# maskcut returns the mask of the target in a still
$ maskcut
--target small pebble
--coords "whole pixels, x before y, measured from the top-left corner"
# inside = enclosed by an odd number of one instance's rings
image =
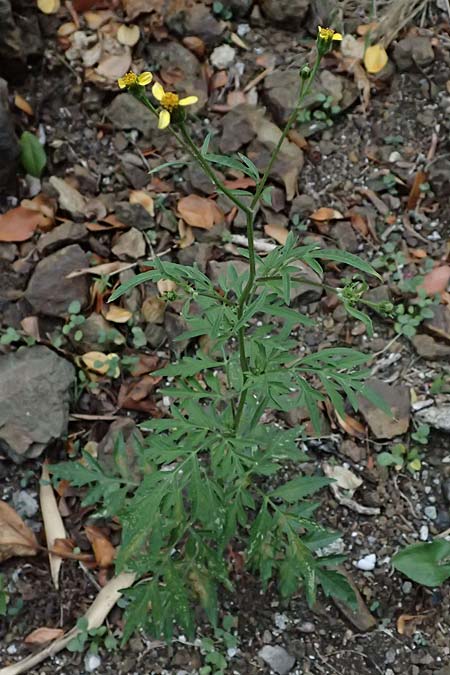
[[[280,630],[283,631],[287,628],[288,624],[288,620],[286,616],[287,615],[276,613],[274,619],[275,626]]]
[[[429,533],[429,529],[427,525],[423,525],[420,529],[419,536],[420,540],[425,542],[426,541],[428,540]]]
[[[370,571],[374,570],[376,563],[376,555],[374,554],[369,554],[359,560],[356,564],[357,568],[364,571]]]
[[[316,629],[314,623],[306,621],[307,622],[304,622],[298,626],[298,630],[303,633],[314,633]]]
[[[95,654],[87,654],[84,661],[85,669],[88,672],[92,672],[98,669],[101,664],[101,660],[99,656]]]
[[[210,61],[214,67],[220,70],[224,70],[231,66],[235,58],[236,54],[236,50],[229,45],[225,44],[215,48],[211,54]]]
[[[431,520],[435,520],[437,516],[437,510],[435,506],[428,506],[424,508],[424,512],[425,516]]]
[[[402,585],[402,590],[405,594],[409,594],[411,592],[412,588],[412,583],[409,581],[405,581]]]

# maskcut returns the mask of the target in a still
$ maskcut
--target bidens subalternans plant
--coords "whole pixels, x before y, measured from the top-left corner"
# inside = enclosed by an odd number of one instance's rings
[[[318,405],[328,397],[341,417],[347,402],[356,409],[358,393],[376,399],[364,385],[366,355],[349,348],[334,348],[299,356],[292,331],[315,321],[290,306],[291,288],[305,279],[297,263],[301,261],[322,276],[322,261],[355,267],[359,274],[335,290],[348,312],[371,328],[370,319],[358,308],[368,287],[363,275],[378,275],[368,263],[344,251],[322,248],[316,244],[298,245],[291,233],[285,245],[276,248],[264,257],[257,255],[254,244],[254,222],[259,200],[271,201],[267,183],[271,169],[317,73],[321,59],[341,37],[330,28],[318,28],[315,63],[300,70],[298,100],[262,175],[246,155],[226,156],[211,152],[211,133],[198,148],[189,131],[186,107],[196,102],[196,96],[180,98],[155,82],[150,99],[144,87],[154,80],[151,73],[127,73],[118,83],[158,118],[159,129],[167,129],[210,178],[217,190],[246,215],[248,250],[239,252],[248,260],[248,270],[240,274],[232,265],[216,286],[197,266],[186,266],[157,259],[145,263],[147,270],[113,291],[112,300],[143,282],[169,279],[176,287],[176,298],[183,301],[182,315],[189,327],[180,339],[207,337],[208,351],[197,350],[157,372],[171,381],[162,391],[173,402],[167,419],[151,419],[140,426],[148,433],[144,445],[136,449],[140,467],[132,472],[118,460],[116,474],[108,474],[87,453],[84,464],[65,464],[54,467],[54,474],[79,486],[90,485],[84,504],[102,503],[102,514],[118,516],[122,527],[122,539],[117,561],[118,570],[133,570],[140,580],[127,593],[125,641],[138,626],[170,639],[176,625],[192,637],[195,628],[193,608],[200,603],[213,625],[217,624],[219,587],[233,591],[229,551],[239,550],[248,569],[257,574],[263,587],[275,580],[283,597],[302,587],[311,606],[318,588],[351,604],[355,596],[345,577],[336,570],[343,556],[323,555],[324,548],[340,536],[317,523],[313,516],[318,504],[307,499],[330,481],[319,474],[301,475],[297,467],[309,457],[298,448],[304,431],[300,428],[286,430],[278,424],[260,423],[265,410],[284,411],[305,405],[316,428],[320,427]],[[254,191],[227,188],[216,175],[212,166],[236,169],[255,181]],[[287,466],[294,478],[282,483]]]

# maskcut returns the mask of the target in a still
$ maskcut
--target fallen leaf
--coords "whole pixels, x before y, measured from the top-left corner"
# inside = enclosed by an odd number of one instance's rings
[[[185,224],[185,223],[182,219],[178,219],[178,229],[180,238],[178,242],[178,245],[180,249],[186,248],[192,245],[195,241],[195,237],[193,231],[191,227]]]
[[[355,62],[352,66],[352,71],[354,75],[356,84],[359,90],[362,101],[362,106],[364,113],[368,109],[370,101],[371,86],[370,81],[367,75],[365,70],[359,62]]]
[[[369,234],[369,230],[366,218],[359,213],[355,211],[351,211],[350,216],[352,227],[363,236],[367,236]]]
[[[40,487],[40,505],[44,523],[44,527],[47,544],[48,549],[52,549],[56,540],[65,538],[66,534],[62,518],[59,512],[55,496],[51,482],[47,464],[43,463]],[[57,590],[59,587],[59,574],[62,563],[62,559],[49,552],[49,559],[52,581]]]
[[[200,59],[204,56],[206,50],[206,46],[203,40],[196,36],[188,36],[184,37],[182,41],[184,46],[188,48],[192,52]]]
[[[23,521],[17,513],[5,501],[0,501],[0,562],[14,556],[35,556],[40,548],[33,532]]]
[[[32,199],[25,199],[21,201],[21,206],[32,210],[38,212],[47,219],[45,226],[40,225],[40,229],[49,229],[54,223],[54,219],[57,206],[55,200],[44,193],[40,193]]]
[[[114,323],[127,323],[133,316],[132,312],[117,305],[109,304],[107,311],[104,315],[105,319]]]
[[[60,0],[37,0],[37,5],[40,11],[46,14],[53,14],[57,13],[60,8]]]
[[[424,289],[427,295],[432,296],[439,293],[445,292],[450,279],[450,265],[443,265],[435,268],[425,275],[423,282],[420,287]]]
[[[162,379],[160,376],[145,375],[138,380],[129,380],[122,383],[118,397],[118,407],[122,409],[132,410],[146,412],[153,416],[160,417],[161,413],[156,404],[149,396]]]
[[[59,628],[40,627],[34,630],[24,639],[24,643],[30,645],[40,645],[44,644],[61,637],[64,633],[63,629]]]
[[[413,183],[408,197],[407,206],[407,210],[414,210],[416,207],[420,197],[422,194],[420,189],[422,184],[427,181],[427,174],[422,171],[418,171],[415,175]]]
[[[164,366],[166,362],[162,362],[160,358],[156,355],[144,354],[139,354],[139,361],[135,364],[130,367],[130,371],[131,375],[138,377],[158,369]]]
[[[348,434],[355,437],[360,438],[365,438],[366,434],[365,427],[357,420],[349,415],[345,415],[345,418],[340,417],[336,410],[334,411],[337,420],[342,429]]]
[[[388,62],[388,56],[382,44],[378,43],[367,48],[364,55],[364,65],[367,71],[372,74],[375,74],[381,71],[385,67]]]
[[[157,287],[160,294],[160,295],[164,295],[166,293],[172,292],[176,290],[177,286],[175,282],[169,279],[160,279],[157,283]]]
[[[356,39],[354,36],[348,33],[343,36],[340,47],[340,51],[344,57],[360,61],[363,59],[364,53],[364,41]]]
[[[426,615],[419,615],[401,614],[397,619],[397,630],[400,635],[405,635],[411,637],[417,630],[417,626],[421,624],[426,618]]]
[[[337,487],[353,492],[362,485],[362,479],[350,470],[343,466],[327,464],[325,461],[322,466],[324,472],[326,476],[334,480]]]
[[[38,227],[42,224],[46,224],[47,220],[40,212],[20,206],[10,210],[0,216],[0,241],[5,242],[18,242],[25,241],[31,238]]]
[[[122,24],[119,28],[117,32],[117,38],[120,43],[127,46],[132,47],[137,44],[140,38],[140,30],[138,26],[134,24],[128,25]]]
[[[81,356],[81,359],[88,369],[94,372],[101,374],[111,374],[112,377],[118,377],[120,373],[118,362],[118,355],[114,353],[105,354],[98,351],[92,351],[86,353]],[[115,363],[114,372],[110,373],[111,367],[111,363]]]
[[[126,51],[122,54],[107,55],[99,64],[95,70],[96,73],[110,81],[115,81],[125,73],[130,70],[131,64],[131,53],[129,47],[125,47]]]
[[[24,112],[29,116],[33,116],[33,110],[31,106],[23,97],[18,94],[14,96],[14,103],[16,107]]]
[[[339,211],[328,207],[321,207],[310,215],[310,219],[317,221],[335,220],[339,219],[343,219],[344,217]]]
[[[213,226],[216,220],[215,205],[211,200],[194,194],[192,194],[179,200],[177,209],[180,215],[187,224],[193,227],[210,230]]]
[[[110,567],[113,563],[116,553],[115,549],[109,540],[102,531],[101,529],[95,526],[85,526],[85,532],[88,539],[92,546],[97,564],[100,568]]]
[[[67,37],[74,33],[77,29],[77,25],[73,21],[69,21],[64,23],[60,25],[57,31],[57,35],[60,37]]]
[[[148,192],[144,190],[134,190],[130,192],[129,201],[130,204],[140,204],[152,217],[155,215],[154,206],[154,200]]]
[[[96,276],[111,276],[131,268],[135,266],[135,263],[128,263],[117,261],[111,261],[113,262],[103,263],[92,267],[75,270],[64,277],[69,279],[88,274]]]
[[[63,559],[68,559],[81,561],[87,563],[93,563],[93,555],[86,553],[74,553],[75,543],[71,539],[67,538],[56,538],[51,551],[51,552],[55,557],[58,556]]]
[[[123,0],[122,3],[129,19],[133,19],[140,15],[140,14],[147,13],[154,11],[161,15],[163,14],[164,5],[166,4],[166,0]]]
[[[286,243],[289,232],[285,226],[274,224],[266,224],[264,227],[264,231],[266,235],[272,238],[280,244],[283,245]]]

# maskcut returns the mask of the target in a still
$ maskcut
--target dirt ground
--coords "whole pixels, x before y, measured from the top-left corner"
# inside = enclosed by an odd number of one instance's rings
[[[394,443],[377,432],[370,412],[357,419],[355,427],[324,409],[324,437],[304,442],[314,466],[329,462],[347,466],[363,480],[350,503],[342,503],[332,491],[321,491],[320,521],[342,533],[339,550],[349,555],[345,567],[361,594],[360,608],[356,616],[322,596],[311,611],[301,594],[282,602],[273,587],[264,595],[250,574],[243,572],[235,578],[236,593],[222,597],[222,612],[236,617],[237,648],[230,652],[219,639],[216,648],[227,656],[226,673],[250,674],[274,672],[259,654],[264,645],[280,646],[296,661],[287,674],[405,675],[450,675],[450,594],[448,584],[436,590],[410,582],[391,567],[391,557],[404,545],[442,534],[450,527],[449,498],[450,460],[447,432],[432,429],[418,472],[378,466],[376,456]],[[400,30],[388,48],[389,65],[368,79],[370,94],[364,104],[348,62],[335,53],[325,59],[325,68],[335,75],[339,109],[319,131],[307,121],[297,127],[297,141],[305,157],[293,198],[287,200],[284,182],[275,176],[276,207],[259,213],[257,238],[273,241],[263,227],[269,223],[356,253],[377,264],[384,281],[380,297],[390,297],[396,305],[409,296],[398,283],[448,262],[450,161],[450,29],[444,3],[429,2],[422,13]],[[65,235],[44,248],[38,244],[48,233],[39,232],[23,243],[0,242],[0,280],[12,293],[1,295],[2,331],[21,328],[24,316],[37,316],[42,344],[50,344],[67,319],[35,307],[26,291],[38,262],[66,245],[79,244],[90,265],[119,260],[139,264],[151,254],[169,250],[169,257],[190,263],[196,260],[211,274],[210,263],[239,258],[231,236],[244,234],[240,221],[227,218],[219,232],[194,229],[194,244],[181,248],[176,206],[180,197],[193,192],[207,197],[211,189],[192,168],[169,168],[149,176],[148,169],[183,155],[161,132],[143,131],[142,115],[126,122],[126,110],[111,109],[118,94],[109,70],[83,62],[83,52],[95,45],[95,38],[75,52],[73,34],[59,28],[74,19],[66,8],[48,16],[24,2],[19,13],[34,20],[36,54],[29,55],[26,78],[9,82],[10,101],[18,95],[30,103],[32,114],[12,105],[16,131],[39,130],[49,161],[38,185],[19,171],[17,181],[0,198],[0,211],[6,212],[41,191],[58,201],[58,227],[65,221],[102,224],[109,215],[129,226],[139,214],[128,209],[129,190],[148,190],[156,205],[154,218],[144,213],[131,249],[144,245],[144,255],[119,252],[124,229],[92,227],[77,238]],[[279,124],[288,107],[288,96],[274,95],[273,69],[281,87],[288,86],[290,72],[307,59],[312,37],[306,26],[290,31],[250,3],[234,3],[231,18],[216,15],[206,2],[207,16],[225,24],[221,33],[203,17],[196,25],[189,14],[159,19],[157,13],[138,15],[143,37],[133,49],[133,63],[153,69],[182,90],[186,81],[201,88],[201,104],[192,121],[199,142],[209,128],[227,140],[234,128],[238,146],[258,158],[264,152],[257,140],[244,141],[243,124],[234,103],[265,105],[265,116]],[[447,389],[432,384],[449,374],[450,322],[423,321],[412,337],[398,336],[393,320],[374,315],[375,335],[370,339],[361,324],[347,320],[330,295],[299,300],[298,306],[317,317],[316,326],[299,334],[299,347],[309,350],[340,344],[374,353],[372,376],[390,384],[395,392],[410,391],[413,404],[403,413],[407,431],[392,435],[407,444],[420,419],[421,401],[439,408],[446,401]],[[63,565],[59,592],[53,587],[46,554],[30,558],[13,558],[1,564],[9,597],[8,614],[0,619],[0,663],[4,667],[31,653],[23,638],[41,626],[71,629],[98,592],[97,573],[67,559]],[[143,405],[129,405],[130,376],[103,377],[91,388],[81,379],[71,400],[68,437],[53,441],[42,455],[17,463],[7,450],[0,452],[0,494],[9,503],[22,491],[37,500],[42,459],[62,460],[88,442],[101,443],[115,418],[128,417],[138,423],[162,410],[158,388],[149,389]],[[85,653],[65,651],[28,672],[34,675],[98,672],[118,675],[206,673],[201,639],[212,634],[200,613],[197,642],[189,645],[182,634],[168,646],[139,633],[122,650],[107,651],[102,645],[97,662]],[[146,338],[138,344],[129,324],[109,324],[126,338],[125,355],[175,357],[173,338],[180,330],[175,318],[157,323],[142,319],[145,290],[122,300]],[[80,492],[69,492],[64,502],[66,531],[83,551],[89,548],[83,529],[91,510],[80,508]],[[52,177],[66,178],[84,198],[85,213],[77,215],[58,195]],[[357,37],[357,26],[368,22],[367,11],[344,8],[345,30]],[[219,69],[212,66],[214,48],[227,43],[236,51],[231,63]],[[58,353],[72,362],[84,351],[74,340],[65,342]],[[308,217],[320,207],[331,207],[344,215],[336,219],[315,220]],[[120,636],[122,613],[118,606],[109,615],[108,628]],[[80,31],[97,36],[99,28],[79,10]],[[85,317],[100,308],[89,278],[91,296],[81,311]],[[42,541],[42,525],[38,509],[27,519]],[[374,552],[377,566],[365,572],[357,563]],[[419,170],[424,172],[425,190],[412,192]],[[113,21],[127,16],[117,2],[112,4]],[[327,269],[327,282],[337,285],[340,270]],[[448,313],[449,297],[443,288],[438,307]],[[105,522],[115,546],[119,541],[118,529]],[[13,352],[19,345],[2,343],[0,355]],[[252,81],[266,68],[269,72],[252,86]],[[314,1],[307,19],[314,22]],[[403,252],[406,264],[392,255]],[[57,294],[58,268],[53,278]],[[295,422],[287,415],[282,424]]]

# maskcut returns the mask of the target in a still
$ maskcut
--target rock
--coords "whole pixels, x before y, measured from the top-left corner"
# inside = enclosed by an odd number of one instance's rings
[[[163,140],[167,143],[167,134],[158,130],[156,117],[143,105],[138,104],[132,95],[127,93],[122,93],[117,95],[105,111],[105,115],[113,124],[118,129],[137,129],[147,139],[152,139],[156,146],[159,146]]]
[[[89,351],[114,352],[120,347],[124,345],[126,340],[122,333],[110,323],[100,314],[92,313],[80,327],[83,334],[81,341],[75,343],[78,348],[84,353]]]
[[[354,463],[358,464],[365,460],[367,454],[366,449],[362,446],[358,445],[355,441],[351,440],[346,440],[341,443],[339,450],[345,456],[350,458]]]
[[[442,494],[447,504],[450,504],[450,478],[448,478],[442,483],[441,488]]]
[[[424,509],[424,514],[427,518],[431,520],[435,520],[437,516],[437,510],[435,506],[426,506]]]
[[[416,66],[423,68],[429,65],[434,61],[435,57],[434,51],[431,42],[431,38],[424,36],[411,35],[401,40],[395,46],[393,52],[393,59],[400,71],[408,70]]]
[[[302,194],[295,197],[292,202],[289,216],[292,221],[293,216],[297,215],[300,220],[304,220],[310,216],[310,214],[314,212],[315,208],[315,202],[313,198],[306,194]]]
[[[135,228],[131,228],[130,230],[121,235],[118,239],[116,244],[112,247],[112,251],[119,259],[124,260],[130,259],[135,260],[144,257],[146,253],[146,241],[142,232]]]
[[[114,212],[119,221],[130,227],[133,227],[139,230],[146,230],[155,227],[155,220],[141,204],[131,204],[128,202],[119,202],[115,207]]]
[[[375,569],[376,563],[376,554],[369,554],[357,561],[356,566],[359,569],[365,571],[371,571]]]
[[[0,0],[0,24],[1,28],[0,35],[0,76],[10,79],[14,77],[21,80],[24,76],[26,71],[26,67],[24,51],[24,43],[19,30],[13,18],[10,0]]]
[[[222,5],[233,13],[233,18],[240,18],[244,16],[249,13],[251,9],[253,4],[253,0],[222,0]]]
[[[60,207],[71,214],[73,216],[78,216],[83,215],[86,205],[86,199],[82,196],[78,190],[77,190],[66,181],[56,176],[51,176],[49,180],[51,186],[55,189],[58,194],[58,202]]]
[[[214,49],[210,56],[210,61],[213,66],[219,70],[223,70],[227,69],[231,66],[235,59],[236,55],[236,50],[228,44],[224,44]]]
[[[209,270],[209,277],[214,284],[218,283],[221,277],[227,278],[229,273],[230,268],[234,268],[239,276],[248,272],[249,266],[247,262],[240,260],[230,260],[225,262],[211,261],[208,266]]]
[[[331,231],[331,236],[334,238],[338,245],[342,250],[354,253],[358,251],[359,245],[355,231],[350,222],[342,221],[334,224]]]
[[[4,300],[13,301],[18,299],[23,295],[22,291],[26,284],[26,276],[15,271],[12,264],[5,260],[0,260],[0,300]]]
[[[180,10],[171,12],[170,16],[166,18],[167,25],[170,31],[180,37],[196,35],[207,45],[215,45],[223,32],[223,28],[220,22],[216,19],[205,5],[200,4],[191,6],[187,8],[182,7]],[[165,62],[162,58],[159,62]]]
[[[38,250],[42,253],[48,254],[53,252],[59,248],[78,242],[87,237],[88,231],[84,224],[70,221],[66,221],[49,232],[45,233],[39,239],[37,246]]]
[[[434,192],[438,198],[443,198],[447,195],[449,180],[450,182],[450,160],[445,156],[435,158],[437,159],[430,165],[429,174],[429,178]]]
[[[225,153],[233,153],[237,151],[256,137],[256,133],[253,123],[250,116],[256,109],[252,106],[248,106],[246,103],[235,107],[222,118],[222,135],[219,144],[220,150]]]
[[[86,672],[90,673],[96,671],[100,667],[102,662],[100,657],[97,654],[87,653],[84,659],[84,665]]]
[[[420,356],[428,360],[450,359],[450,345],[443,344],[438,342],[431,336],[423,334],[418,334],[413,337],[412,342],[414,347],[419,355]]]
[[[37,513],[39,509],[39,505],[35,497],[25,490],[20,490],[13,493],[12,499],[12,503],[14,508],[19,515],[23,518],[31,518]]]
[[[448,509],[439,509],[436,516],[434,520],[434,527],[440,532],[447,530],[450,526],[450,513]]]
[[[188,330],[187,324],[183,317],[170,311],[166,311],[164,319],[164,329],[170,344],[171,349],[177,354],[182,353],[186,348],[188,344],[188,340],[179,340],[180,335]]]
[[[107,432],[98,445],[98,461],[106,471],[113,471],[116,466],[116,462],[123,463],[123,470],[131,475],[134,480],[138,480],[141,474],[138,448],[143,445],[144,441],[142,434],[136,424],[131,418],[125,417],[120,417],[113,421]],[[124,453],[118,456],[116,452],[120,442],[123,443]]]
[[[291,30],[295,31],[302,27],[306,17],[309,8],[310,0],[261,0],[261,9],[268,19],[274,22],[282,25]]]
[[[419,537],[421,541],[425,542],[428,540],[429,534],[429,529],[427,525],[422,525],[419,532]]]
[[[392,416],[387,415],[384,411],[377,407],[367,399],[362,396],[359,397],[359,404],[361,413],[368,424],[375,438],[384,438],[389,439],[407,432],[409,426],[410,414],[410,393],[408,387],[401,385],[390,385],[380,380],[374,379],[369,379],[367,384],[377,395],[383,399],[385,403],[391,410]]]
[[[443,405],[430,407],[417,412],[416,415],[420,422],[427,424],[434,428],[445,432],[450,433],[450,404],[445,404]]]
[[[178,253],[178,259],[181,264],[186,265],[190,265],[197,264],[200,270],[205,273],[208,261],[212,258],[213,245],[206,243],[195,243],[185,249],[181,249]]]
[[[0,446],[15,462],[20,463],[26,459],[38,457],[46,446],[51,442],[62,437],[67,431],[70,395],[70,389],[75,381],[75,369],[69,362],[57,355],[45,346],[33,346],[0,357]]]
[[[89,259],[82,249],[77,244],[73,244],[57,251],[39,262],[35,269],[25,292],[25,296],[35,312],[57,317],[65,317],[68,312],[68,308],[72,301],[78,300],[82,308],[87,305],[89,294],[89,284],[86,276],[82,275],[69,279],[65,277],[70,273],[79,269],[89,267]]]
[[[293,667],[295,663],[295,658],[288,653],[283,647],[276,645],[275,646],[269,645],[265,645],[258,653],[258,655],[264,662],[268,664],[271,669],[280,675],[287,675]]]
[[[15,177],[20,155],[20,149],[17,138],[15,134],[13,120],[9,109],[7,84],[4,80],[0,79],[0,194],[7,192],[14,192]],[[4,0],[0,0],[0,25],[2,25],[1,19],[2,7]],[[1,52],[1,36],[3,29],[3,25],[0,34],[0,54]]]
[[[435,336],[450,342],[450,309],[448,305],[443,305],[439,304],[432,307],[433,317],[424,321],[424,327]]]
[[[212,195],[216,189],[214,185],[211,180],[197,164],[191,161],[187,169],[187,176],[190,183],[194,191],[197,191],[207,195]],[[217,171],[215,173],[220,177]]]

